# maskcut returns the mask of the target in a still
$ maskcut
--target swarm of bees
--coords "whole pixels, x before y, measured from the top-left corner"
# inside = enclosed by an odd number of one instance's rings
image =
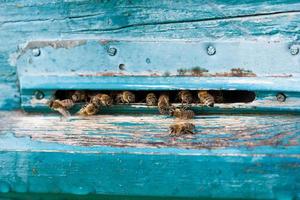
[[[176,101],[182,105],[180,106],[173,106],[169,100],[175,98],[167,92],[158,93],[152,92],[147,93],[145,99],[143,100],[147,106],[157,106],[159,113],[163,115],[167,115],[175,118],[177,122],[169,126],[169,134],[172,135],[194,134],[196,126],[188,121],[194,118],[195,114],[190,108],[192,103],[198,103],[208,107],[213,107],[216,101],[218,103],[222,102],[222,93],[218,93],[212,94],[208,91],[204,90],[198,91],[195,95],[190,91],[185,90],[177,92]],[[77,113],[83,116],[90,116],[99,113],[103,107],[109,107],[115,104],[131,104],[137,102],[135,101],[141,97],[136,98],[136,94],[130,91],[113,92],[109,94],[83,91],[75,91],[67,93],[64,99],[56,99],[50,100],[48,104],[51,109],[58,112],[65,117],[71,116],[69,110],[77,103],[85,103]]]

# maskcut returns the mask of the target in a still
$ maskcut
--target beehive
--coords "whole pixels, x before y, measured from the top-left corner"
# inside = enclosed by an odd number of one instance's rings
[[[295,1],[257,1],[251,0],[243,2],[223,0],[217,2],[187,1],[177,2],[159,1],[51,1],[35,2],[26,0],[19,2],[13,0],[1,3],[0,12],[0,151],[0,197],[7,198],[79,198],[105,197],[158,198],[163,197],[226,198],[299,199],[299,126],[300,90],[299,27],[299,3]],[[212,108],[193,103],[192,108],[197,115],[192,121],[196,126],[197,134],[174,137],[168,136],[168,127],[175,119],[159,114],[156,107],[147,106],[144,102],[125,105],[114,105],[95,116],[85,117],[73,115],[83,104],[77,104],[67,121],[49,110],[47,102],[53,98],[61,98],[65,92],[76,90],[110,92],[127,90],[143,96],[149,92],[169,92],[174,100],[180,90],[221,92],[227,95],[227,101],[217,104]]]

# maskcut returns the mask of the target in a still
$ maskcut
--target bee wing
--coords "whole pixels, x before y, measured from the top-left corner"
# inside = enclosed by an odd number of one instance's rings
[[[74,105],[74,104],[73,100],[70,99],[66,99],[61,101],[61,105],[67,109],[69,109],[73,107]]]
[[[77,113],[79,115],[86,115],[86,110],[85,112],[86,107],[85,109],[86,105],[82,107]]]
[[[188,134],[194,134],[194,132],[190,130],[186,130],[184,131]]]
[[[70,117],[70,115],[69,111],[63,108],[59,108],[55,109],[57,111],[62,115],[67,118],[68,117]]]

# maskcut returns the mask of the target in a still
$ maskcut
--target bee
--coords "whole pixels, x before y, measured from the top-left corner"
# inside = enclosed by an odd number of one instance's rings
[[[195,125],[191,123],[186,123],[186,122],[184,123],[180,122],[182,123],[178,123],[170,125],[169,130],[169,134],[171,135],[175,135],[175,136],[179,135],[188,134],[194,134],[195,129]]]
[[[159,97],[158,102],[158,108],[160,113],[163,114],[168,114],[169,112],[170,105],[169,100],[169,95],[165,94],[161,94]]]
[[[74,106],[74,104],[73,100],[69,99],[60,100],[56,99],[57,100],[51,100],[49,103],[49,107],[54,110],[58,112],[64,116],[65,117],[69,117],[70,115],[69,111],[67,110]]]
[[[111,106],[113,102],[113,100],[110,96],[106,94],[100,94],[102,93],[98,94],[97,94],[91,97],[91,101],[90,102],[98,106]]]
[[[128,104],[130,103],[134,103],[135,101],[135,96],[132,92],[128,91],[124,91],[119,93],[116,95],[116,99],[115,97],[117,103],[124,103],[122,104],[126,103]]]
[[[179,99],[183,105],[184,103],[187,104],[191,104],[193,101],[193,97],[191,93],[192,92],[186,91],[180,91],[178,94]]]
[[[88,103],[84,106],[78,111],[79,115],[87,116],[94,115],[98,112],[100,107],[92,103]]]
[[[87,97],[87,95],[85,91],[76,91],[72,94],[71,98],[73,101],[74,102],[79,102],[86,101]]]
[[[184,108],[180,108],[172,107],[169,111],[169,115],[172,116],[173,116],[180,119],[192,119],[195,115],[195,113],[191,110],[187,110]]]
[[[198,91],[198,97],[200,101],[200,103],[206,106],[213,107],[215,102],[214,98],[208,91],[202,90],[204,91]]]
[[[157,98],[155,94],[153,93],[148,93],[146,97],[146,105],[149,106],[156,106],[157,104]]]

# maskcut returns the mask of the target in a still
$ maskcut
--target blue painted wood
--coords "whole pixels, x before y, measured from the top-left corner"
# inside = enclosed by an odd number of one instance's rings
[[[170,41],[157,40],[153,41],[141,41],[129,40],[125,41],[107,40],[85,40],[38,41],[33,41],[27,44],[24,48],[20,50],[17,65],[19,76],[26,78],[26,76],[46,76],[50,75],[65,76],[145,76],[189,76],[220,77],[243,76],[250,77],[254,76],[263,77],[300,77],[300,69],[294,66],[300,65],[300,55],[291,55],[290,50],[291,46],[300,48],[300,42],[299,44],[288,41],[243,41],[239,40],[206,42],[192,40]],[[232,74],[231,70],[238,68],[243,69],[243,75],[236,74]],[[214,55],[208,55],[208,48],[215,48]],[[117,51],[114,56],[110,55],[108,51],[113,48]],[[33,51],[39,51],[39,55],[34,55]],[[123,64],[123,68],[119,69],[119,64]]]
[[[300,70],[296,66],[300,64],[299,55],[292,55],[290,48],[300,47],[297,43],[264,41],[257,42],[227,41],[218,42],[184,41],[166,41],[104,40],[99,39],[87,40],[32,41],[19,50],[17,62],[18,73],[22,98],[22,108],[28,111],[41,111],[43,107],[48,110],[48,101],[52,98],[56,90],[172,90],[249,90],[257,93],[256,99],[262,103],[248,104],[241,106],[228,106],[224,109],[205,109],[196,107],[196,111],[221,112],[249,112],[287,112],[298,113],[300,105],[299,95],[300,87]],[[284,103],[278,103],[275,96],[282,91],[289,99]],[[44,92],[46,97],[42,100],[37,100],[33,94],[38,90]],[[209,55],[208,48],[215,48],[214,55]],[[141,108],[134,111],[145,111],[147,107]],[[109,54],[110,49],[114,49],[114,55]],[[134,110],[125,106],[124,109]],[[239,73],[235,72],[239,68]]]
[[[86,134],[96,134],[101,128],[101,120],[90,124],[84,119],[76,121],[81,126],[66,126],[56,115],[50,126],[51,116],[36,115],[32,118],[18,113],[12,112],[8,114],[0,114],[0,163],[0,188],[2,192],[49,192],[53,193],[138,195],[167,196],[219,197],[288,199],[299,198],[299,120],[297,116],[286,117],[275,117],[255,116],[251,119],[239,116],[235,118],[237,125],[232,127],[232,120],[228,119],[226,128],[237,128],[236,135],[245,126],[250,128],[241,134],[242,140],[229,141],[219,133],[210,135],[196,135],[202,138],[215,138],[212,143],[217,145],[220,138],[223,143],[215,149],[196,149],[204,146],[193,146],[193,139],[189,139],[191,149],[186,149],[185,142],[171,148],[161,146],[160,139],[166,139],[167,144],[172,144],[172,139],[160,136],[151,142],[146,139],[147,146],[138,146],[140,141],[139,134],[128,138],[132,148],[118,147],[115,141],[105,144],[105,139],[86,137]],[[221,0],[216,2],[198,1],[191,0],[174,2],[166,1],[105,1],[97,3],[88,1],[47,1],[40,2],[29,0],[17,1],[11,0],[0,3],[0,109],[20,109],[19,80],[16,72],[17,56],[27,42],[32,41],[91,39],[100,38],[112,40],[138,40],[142,38],[149,41],[166,40],[195,40],[214,43],[223,40],[245,42],[252,41],[286,44],[297,43],[299,39],[299,0],[248,0],[243,2],[234,0]],[[299,56],[291,57],[286,46],[284,55],[276,54],[274,72],[289,65],[287,73],[294,74],[300,70],[288,63],[299,64]],[[29,96],[33,83],[42,87],[50,87],[46,92],[52,92],[54,84],[47,86],[28,75],[28,90],[23,91]],[[293,85],[287,83],[282,76],[278,82],[291,91],[298,91],[298,80],[292,77]],[[217,126],[209,120],[198,118],[197,123],[211,124],[202,130],[209,133]],[[130,123],[116,123],[126,133],[133,134]],[[252,142],[243,147],[239,146],[230,148],[224,144],[242,142],[248,139]],[[74,127],[79,127],[83,136],[73,135]],[[80,77],[83,83],[80,87],[87,87],[87,77]],[[261,141],[267,141],[258,147],[250,146]],[[251,127],[257,129],[259,133],[251,131]],[[217,120],[219,126],[225,125]],[[142,136],[148,136],[146,130]],[[67,137],[58,137],[59,133]],[[33,122],[40,124],[33,127]],[[93,130],[86,131],[87,126]],[[62,143],[66,140],[72,144]],[[259,80],[250,78],[253,82]],[[110,129],[106,126],[108,135]],[[262,127],[267,122],[271,123]],[[142,62],[146,61],[143,56]]]
[[[1,40],[0,51],[0,88],[6,93],[1,93],[0,104],[0,109],[14,109],[19,108],[20,103],[15,65],[15,53],[20,45],[31,40],[49,40],[83,38],[99,36],[112,39],[130,39],[143,37],[145,39],[195,39],[207,41],[212,41],[218,39],[225,39],[240,38],[254,40],[258,38],[262,40],[291,41],[297,40],[299,17],[299,2],[295,0],[258,1],[250,0],[241,2],[224,0],[216,2],[189,1],[177,2],[162,1],[158,4],[154,1],[141,1],[135,2],[125,1],[111,1],[95,4],[88,1],[70,1],[66,2],[54,1],[35,2],[28,0],[14,1],[2,2],[0,16],[0,36]]]
[[[173,119],[150,115],[140,116],[96,116],[88,118],[80,117],[73,117],[68,121],[61,121],[58,116],[27,115],[16,112],[5,113],[1,112],[0,116],[4,117],[0,122],[0,126],[6,124],[5,128],[0,129],[0,160],[1,164],[0,173],[0,189],[5,192],[61,193],[80,194],[133,195],[145,195],[155,197],[161,196],[221,198],[260,198],[264,199],[299,198],[299,172],[300,168],[299,129],[299,116],[205,116],[197,117],[194,121],[200,134],[184,137],[173,138],[167,135],[167,127]],[[133,127],[136,131],[132,132]]]
[[[280,113],[285,114],[289,113],[300,114],[300,82],[298,78],[247,77],[182,77],[141,77],[143,76],[133,77],[129,76],[127,77],[79,76],[24,76],[21,78],[22,98],[22,108],[27,111],[44,112],[52,111],[48,107],[48,103],[53,97],[56,90],[130,90],[147,90],[151,91],[160,90],[179,90],[183,89],[194,90],[204,89],[241,90],[248,90],[257,92],[255,101],[251,103],[233,104],[216,104],[214,108],[207,108],[200,105],[192,105],[197,114],[218,113]],[[157,108],[150,108],[144,105],[138,104],[130,106],[116,106],[106,109],[100,112],[111,113],[122,113],[126,112],[131,113],[157,113]],[[284,92],[288,99],[283,103],[277,101],[276,96],[280,92]],[[45,96],[40,100],[36,99],[35,94],[37,90],[42,91]],[[74,111],[79,110],[74,108]]]
[[[295,158],[281,158],[259,157],[253,162],[253,157],[219,156],[195,156],[161,155],[110,154],[78,154],[47,152],[42,153],[32,152],[7,152],[0,155],[2,160],[10,159],[13,157],[21,157],[23,162],[27,162],[25,166],[20,163],[5,162],[4,168],[16,168],[16,175],[12,177],[2,177],[3,182],[0,186],[2,190],[7,191],[12,190],[18,192],[31,191],[35,193],[55,193],[60,192],[80,195],[93,194],[126,195],[145,195],[154,197],[165,196],[219,198],[255,198],[258,196],[265,199],[299,198],[297,191],[299,188],[299,172],[299,159]],[[16,181],[11,189],[5,183],[15,177]],[[25,174],[27,180],[22,181],[22,174]],[[238,191],[243,190],[243,195]],[[293,178],[290,174],[294,174]]]
[[[216,77],[211,78],[209,77],[145,77],[104,77],[60,76],[30,76],[22,78],[22,89],[26,90],[31,89],[36,89],[51,90],[55,89],[64,90],[77,89],[106,90],[104,89],[113,90],[167,90],[184,89],[184,88],[192,90],[203,89],[214,89],[237,90],[267,91],[274,91],[299,92],[300,88],[299,84],[300,80],[297,78],[268,78],[264,77],[256,78],[246,78],[236,77],[232,78]]]

